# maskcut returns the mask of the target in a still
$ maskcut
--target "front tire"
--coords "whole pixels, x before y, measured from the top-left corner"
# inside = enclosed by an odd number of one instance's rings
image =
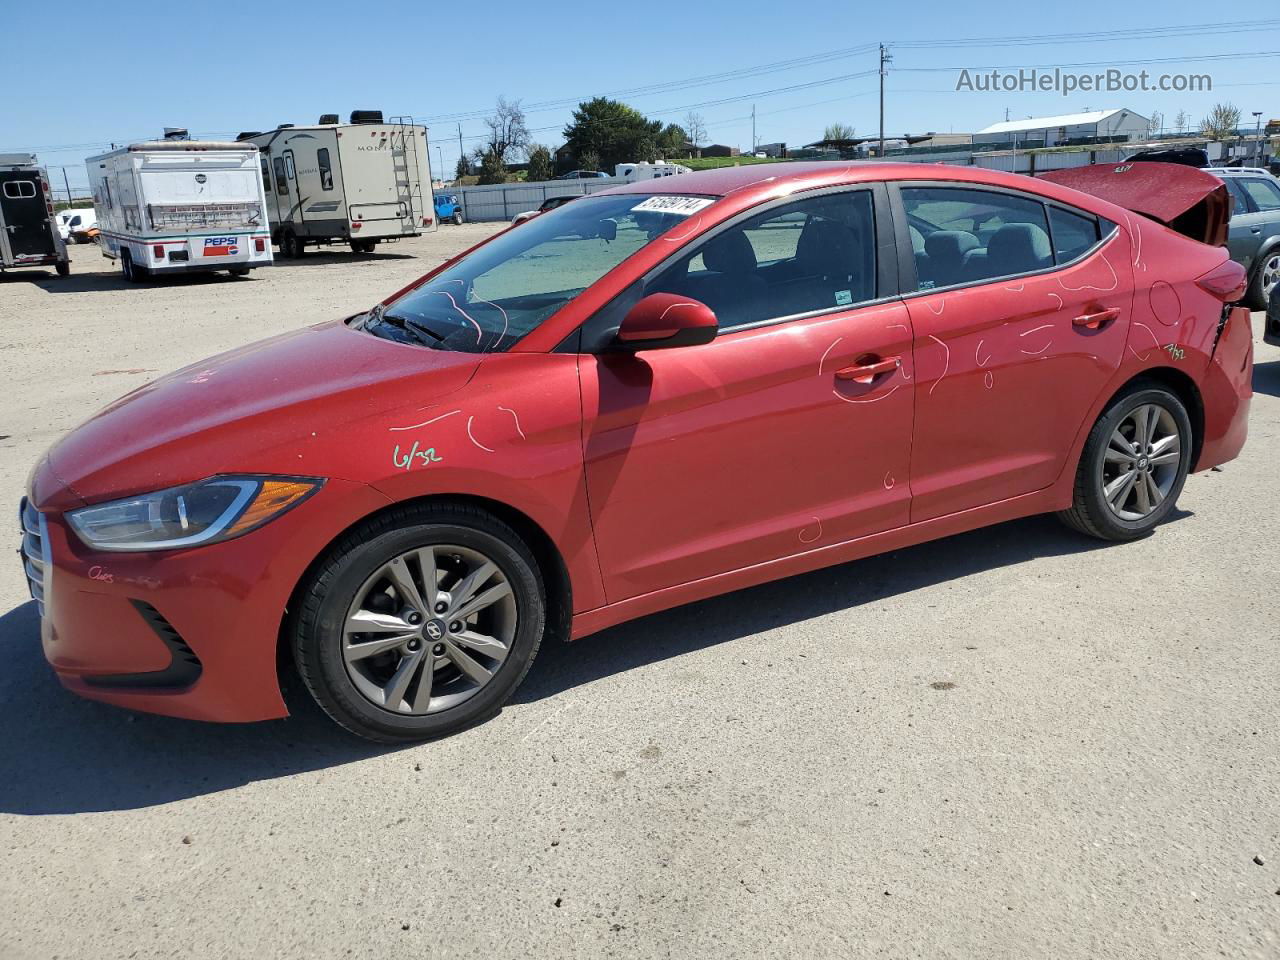
[[[299,673],[315,700],[336,722],[357,735],[383,743],[409,742],[449,735],[494,715],[509,698],[532,665],[545,629],[546,601],[543,581],[531,551],[515,531],[492,515],[466,505],[437,504],[398,508],[363,523],[342,538],[316,566],[303,587],[291,625],[293,654]]]
[[[1067,525],[1082,533],[1108,541],[1127,542],[1147,536],[1173,510],[1190,468],[1194,439],[1189,416],[1181,400],[1163,385],[1139,381],[1114,400],[1102,414],[1087,438],[1076,474],[1072,508],[1058,514]]]
[[[456,210],[452,215],[451,219],[454,225],[461,226],[464,222],[464,217],[461,210]]]

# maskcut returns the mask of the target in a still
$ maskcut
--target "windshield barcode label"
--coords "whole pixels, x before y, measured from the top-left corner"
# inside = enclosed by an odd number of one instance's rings
[[[701,210],[715,202],[712,198],[691,197],[659,195],[649,198],[631,209],[635,212],[646,212],[665,213],[683,216],[688,216]]]

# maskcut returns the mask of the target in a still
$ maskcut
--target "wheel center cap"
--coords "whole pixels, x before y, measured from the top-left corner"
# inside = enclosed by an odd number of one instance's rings
[[[1148,465],[1148,459],[1145,457],[1141,457],[1138,462],[1138,468],[1141,470],[1145,470]]]
[[[445,624],[440,619],[431,619],[426,622],[423,629],[424,633],[433,641],[437,641],[443,638],[446,632]]]

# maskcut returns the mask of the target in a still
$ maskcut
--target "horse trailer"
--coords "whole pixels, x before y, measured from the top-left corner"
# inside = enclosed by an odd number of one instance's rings
[[[68,255],[57,226],[47,172],[37,165],[34,154],[0,154],[0,270],[34,266],[53,266],[59,276],[68,276],[70,269]]]

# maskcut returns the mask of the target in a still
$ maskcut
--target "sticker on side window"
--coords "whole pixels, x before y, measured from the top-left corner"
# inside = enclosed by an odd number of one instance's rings
[[[632,212],[648,212],[672,214],[682,216],[689,216],[701,210],[715,202],[713,198],[689,197],[666,195],[658,195],[649,198],[632,208]]]

